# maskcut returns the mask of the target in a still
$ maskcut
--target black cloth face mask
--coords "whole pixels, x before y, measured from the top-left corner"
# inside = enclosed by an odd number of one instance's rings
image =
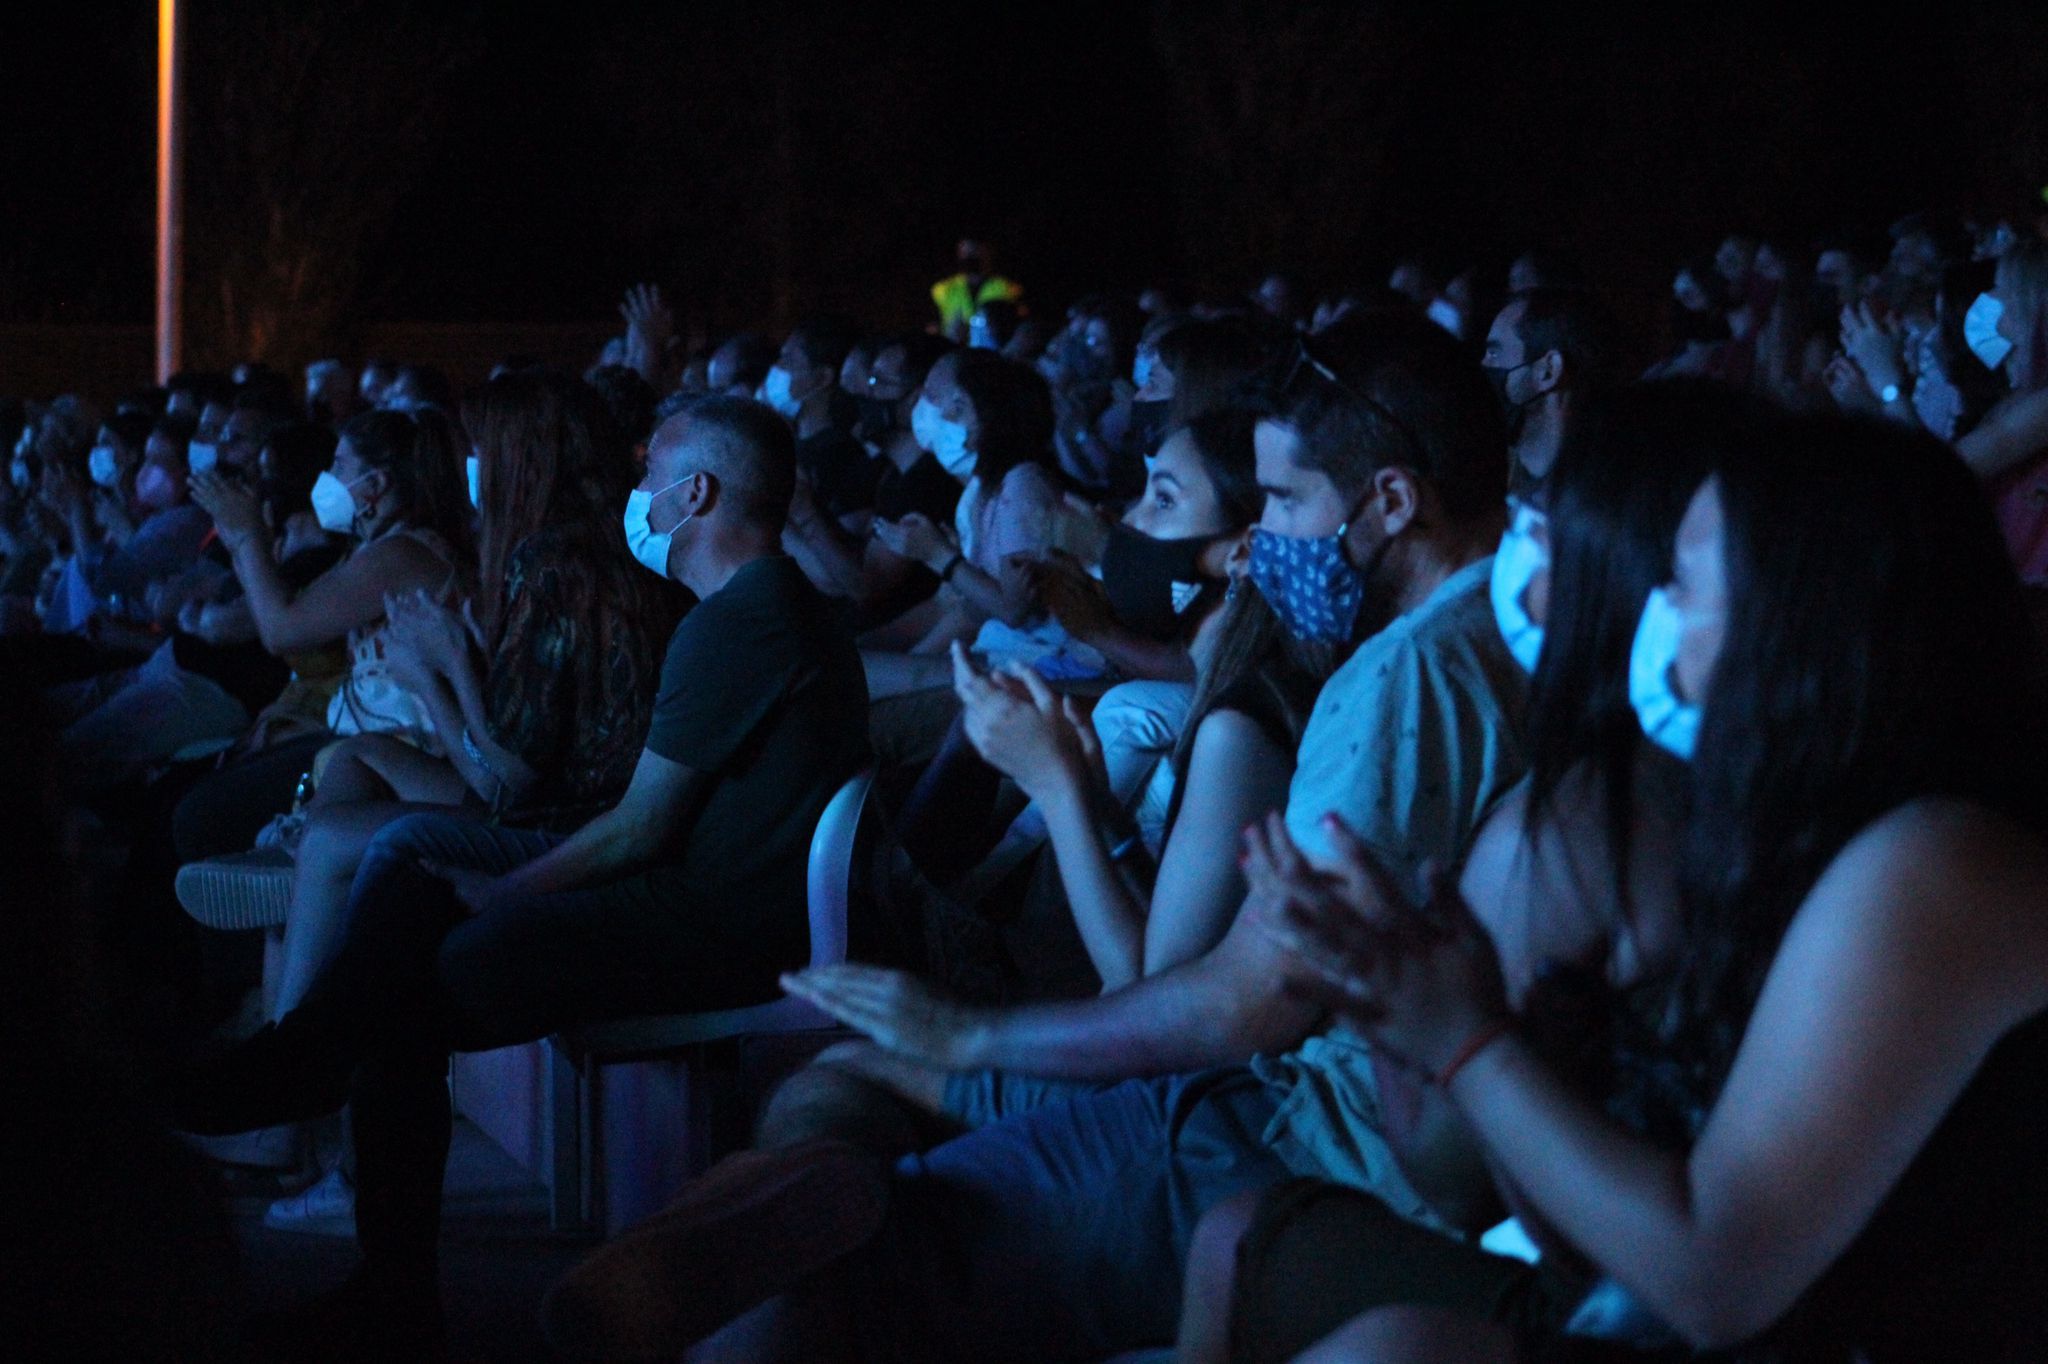
[[[1112,525],[1102,564],[1102,583],[1109,602],[1120,622],[1140,636],[1162,642],[1176,638],[1181,632],[1183,615],[1202,593],[1214,585],[1201,572],[1201,556],[1218,537],[1214,535],[1166,539],[1151,537],[1124,525]]]

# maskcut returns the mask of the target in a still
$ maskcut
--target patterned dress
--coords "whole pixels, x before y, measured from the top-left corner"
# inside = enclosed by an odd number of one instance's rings
[[[519,543],[508,560],[497,638],[484,685],[492,739],[541,775],[541,781],[495,813],[507,822],[560,830],[572,829],[616,802],[626,788],[643,745],[656,691],[663,648],[681,615],[681,593],[636,564],[627,553],[618,524],[550,526]]]

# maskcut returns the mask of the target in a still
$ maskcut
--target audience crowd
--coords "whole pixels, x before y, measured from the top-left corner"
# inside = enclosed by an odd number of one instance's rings
[[[1496,272],[1403,261],[1382,285],[1312,294],[1277,273],[1236,299],[1105,293],[1050,312],[966,241],[922,331],[877,333],[829,316],[687,352],[658,289],[628,293],[622,333],[581,377],[514,357],[465,394],[432,369],[386,361],[179,375],[101,410],[77,395],[0,401],[0,668],[50,774],[19,857],[57,917],[76,899],[137,1060],[121,1070],[181,1139],[158,1153],[203,1254],[173,1267],[138,1251],[111,1281],[157,1305],[106,1327],[127,1353],[221,1354],[226,1333],[403,1359],[443,1352],[438,1253],[452,1054],[530,1042],[585,1023],[803,999],[845,1026],[761,1101],[750,1149],[729,1152],[530,1305],[551,1348],[572,1359],[674,1359],[709,1338],[731,1359],[1097,1360],[1144,1350],[1184,1360],[2029,1360],[2047,1357],[2048,775],[2038,604],[2048,587],[2048,221],[1926,215],[1816,244],[1738,233],[1675,268],[1662,350],[1632,349],[1593,269],[1543,248]],[[161,1297],[231,1271],[185,1159],[274,1177],[273,1227],[355,1235],[360,1267],[329,1295],[240,1327],[213,1302],[174,1322]],[[806,870],[813,831],[837,791],[871,772],[882,848],[848,926],[852,961],[812,967]],[[280,938],[199,927],[179,900],[231,895],[255,875],[289,900]],[[157,1152],[139,1110],[102,1098],[132,1149]],[[77,964],[55,929],[40,936],[55,994]]]

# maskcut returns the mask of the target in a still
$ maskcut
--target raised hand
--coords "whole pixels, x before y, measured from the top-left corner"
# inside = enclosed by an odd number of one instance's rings
[[[1037,674],[1022,666],[991,674],[977,670],[957,641],[951,648],[956,693],[962,701],[963,731],[985,760],[1012,778],[1029,799],[1042,803],[1083,792],[1092,763],[1076,735],[1074,721],[1060,699]]]
[[[253,537],[267,534],[260,502],[255,492],[241,483],[225,479],[217,472],[209,471],[191,477],[188,485],[191,499],[209,513],[223,542],[231,551]]]

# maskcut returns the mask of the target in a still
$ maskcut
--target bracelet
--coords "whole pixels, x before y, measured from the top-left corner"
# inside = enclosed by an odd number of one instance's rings
[[[1512,1024],[1505,1019],[1482,1028],[1464,1043],[1453,1057],[1433,1079],[1436,1086],[1442,1089],[1447,1089],[1460,1070],[1493,1043],[1511,1031]]]
[[[507,792],[509,784],[483,754],[469,728],[466,724],[462,729],[461,741],[466,756],[489,776],[496,785],[496,791],[490,802],[494,811]]]
[[[950,577],[961,565],[964,561],[964,555],[956,552],[947,563],[939,572],[938,576],[942,582],[950,581]]]

